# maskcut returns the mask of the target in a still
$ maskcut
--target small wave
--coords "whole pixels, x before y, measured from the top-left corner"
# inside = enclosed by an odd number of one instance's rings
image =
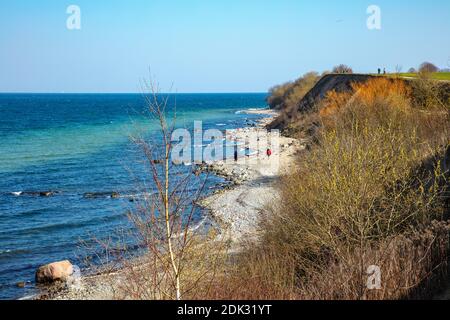
[[[56,191],[51,190],[47,191],[20,191],[10,192],[9,194],[17,197],[22,196],[27,196],[46,197],[51,197],[61,193],[60,191]]]
[[[13,255],[22,254],[27,254],[33,251],[29,248],[24,248],[18,247],[20,248],[13,249],[9,249],[2,251],[0,251],[0,254],[9,254]],[[18,266],[17,266],[13,269],[10,270],[16,271],[20,271],[25,270],[26,267],[21,268]]]
[[[48,232],[64,232],[65,230],[69,230],[82,229],[87,226],[97,225],[95,224],[110,222],[122,219],[125,217],[125,213],[119,213],[117,214],[113,214],[106,216],[101,216],[85,219],[81,221],[58,222],[51,224],[40,225],[28,227],[23,228],[14,230],[4,230],[0,231],[0,236],[9,238],[13,239],[24,235],[29,236],[33,234],[36,234]],[[12,253],[17,254],[17,249]]]
[[[266,107],[264,108],[250,108],[243,110],[236,111],[235,114],[245,114],[251,112],[267,110],[268,108]]]
[[[140,192],[140,193],[122,194],[119,196],[117,197],[122,198],[127,198],[136,199],[143,198],[147,198],[155,194],[156,194],[156,192],[152,193],[148,192]]]
[[[39,297],[39,294],[34,294],[30,295],[27,295],[17,299],[20,301],[24,301],[33,300],[38,297]]]
[[[220,123],[216,124],[216,126],[225,126],[227,125],[223,123]]]

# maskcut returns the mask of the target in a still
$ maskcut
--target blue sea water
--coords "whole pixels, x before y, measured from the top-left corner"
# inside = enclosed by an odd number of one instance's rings
[[[125,210],[131,206],[126,196],[116,199],[108,197],[88,198],[82,196],[88,193],[105,193],[118,192],[122,195],[133,196],[145,191],[135,182],[146,175],[129,137],[142,132],[153,137],[158,136],[156,123],[145,116],[145,103],[141,94],[0,94],[0,299],[10,299],[22,297],[34,291],[34,275],[36,268],[43,264],[64,259],[76,260],[83,248],[79,242],[94,237],[101,239],[106,238],[121,227],[130,227]],[[266,107],[265,94],[178,94],[169,96],[169,106],[173,106],[176,100],[177,125],[181,127],[192,127],[194,120],[202,120],[204,129],[215,128],[222,130],[240,127],[259,117],[238,112],[244,109]],[[42,197],[35,193],[49,190],[58,192],[50,197]],[[222,181],[217,177],[209,180],[208,189]],[[16,284],[22,281],[28,282],[26,288],[19,288]],[[138,173],[135,177],[128,171],[131,167]]]

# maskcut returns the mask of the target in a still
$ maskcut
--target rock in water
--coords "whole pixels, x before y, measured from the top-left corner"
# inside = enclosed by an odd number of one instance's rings
[[[72,275],[73,271],[73,267],[69,260],[57,262],[42,266],[37,270],[36,275],[36,283],[52,283],[58,281],[67,281],[68,277]]]
[[[117,192],[112,192],[111,194],[111,198],[115,199],[120,198],[120,194]]]
[[[110,198],[115,199],[120,198],[120,194],[117,192],[96,192],[92,193],[85,193],[82,198],[89,199],[108,198]]]
[[[50,197],[54,195],[54,192],[52,191],[43,191],[38,194],[42,197]]]

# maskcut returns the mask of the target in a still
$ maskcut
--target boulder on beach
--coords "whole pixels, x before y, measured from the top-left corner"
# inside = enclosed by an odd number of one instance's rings
[[[36,282],[41,284],[45,284],[52,283],[59,281],[66,281],[73,273],[73,266],[70,261],[66,260],[65,261],[61,261],[48,264],[40,267],[36,272]]]

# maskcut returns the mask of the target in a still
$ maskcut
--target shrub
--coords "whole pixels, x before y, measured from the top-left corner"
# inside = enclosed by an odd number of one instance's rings
[[[273,205],[262,224],[263,236],[260,243],[254,244],[239,257],[237,266],[225,279],[227,292],[234,292],[233,287],[246,286],[245,295],[230,297],[250,299],[266,298],[317,299],[393,299],[423,297],[442,285],[447,276],[446,266],[449,250],[449,228],[447,224],[432,222],[446,219],[444,205],[448,174],[442,173],[440,161],[449,145],[450,129],[449,109],[426,108],[413,99],[412,89],[403,81],[378,78],[353,86],[353,93],[330,93],[318,110],[322,124],[317,145],[299,158],[298,169],[282,179],[279,185],[281,196],[280,202]],[[366,286],[367,268],[370,264],[380,266],[383,279],[382,290],[368,291]]]
[[[413,93],[412,97],[415,105],[419,106],[426,109],[448,109],[450,105],[450,87],[448,83],[432,80],[427,74],[421,73],[419,78],[417,80],[410,82],[413,89]]]
[[[383,78],[373,78],[364,83],[356,83],[352,84],[352,91],[339,93],[333,91],[329,92],[323,102],[320,110],[320,114],[323,121],[330,126],[330,121],[334,116],[342,111],[345,107],[356,106],[353,111],[366,114],[359,117],[368,116],[374,116],[381,112],[391,108],[400,109],[404,112],[409,112],[410,105],[409,102],[411,93],[411,89],[401,80],[394,80]],[[380,114],[379,117],[385,117],[385,114]],[[342,117],[338,121],[343,120]]]
[[[433,64],[429,62],[425,62],[420,65],[419,70],[420,73],[434,73],[439,71],[439,68]]]
[[[352,74],[353,72],[352,68],[344,64],[340,64],[340,65],[334,67],[332,71],[332,73],[343,74]]]
[[[310,72],[305,74],[301,77],[293,82],[289,82],[282,85],[276,86],[269,90],[269,96],[267,100],[269,106],[273,109],[286,111],[293,109],[296,105],[312,87],[316,84],[320,77],[316,72]]]

